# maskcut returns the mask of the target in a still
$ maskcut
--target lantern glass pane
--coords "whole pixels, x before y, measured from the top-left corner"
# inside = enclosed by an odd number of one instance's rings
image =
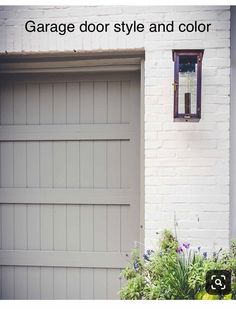
[[[197,60],[197,56],[191,56],[185,55],[179,57],[179,108],[178,112],[181,114],[196,114],[197,112]]]

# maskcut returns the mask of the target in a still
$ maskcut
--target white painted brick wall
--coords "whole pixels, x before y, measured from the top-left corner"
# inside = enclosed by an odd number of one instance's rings
[[[25,51],[48,51],[114,49],[146,48],[145,73],[145,248],[156,246],[157,236],[164,228],[176,229],[179,240],[188,240],[195,246],[202,246],[203,250],[214,250],[222,246],[227,246],[229,239],[229,115],[230,69],[230,10],[227,6],[165,7],[156,6],[152,7],[134,7],[128,6],[94,7],[5,7],[0,7],[0,51],[16,52]],[[172,52],[173,48],[201,48],[205,49],[203,65],[202,118],[199,123],[174,123],[172,115],[173,105],[173,71]],[[145,32],[127,36],[123,34],[115,34],[110,31],[106,34],[80,34],[76,32],[62,36],[55,34],[31,34],[24,31],[23,25],[27,19],[33,19],[37,22],[72,22],[76,24],[86,20],[93,22],[114,22],[138,20],[146,25],[151,22],[167,22],[174,20],[178,23],[183,21],[188,22],[195,20],[212,23],[212,30],[208,33],[162,33],[157,34]]]

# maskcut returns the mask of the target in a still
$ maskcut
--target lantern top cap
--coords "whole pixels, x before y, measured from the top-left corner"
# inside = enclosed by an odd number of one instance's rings
[[[176,54],[181,55],[196,55],[201,54],[203,57],[204,49],[173,49],[172,52],[172,57],[173,61],[175,60],[175,56]]]

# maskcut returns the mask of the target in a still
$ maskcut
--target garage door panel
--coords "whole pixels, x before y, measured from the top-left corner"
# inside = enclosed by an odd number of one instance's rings
[[[120,272],[128,260],[128,254],[139,236],[139,145],[138,141],[139,115],[139,74],[108,73],[93,74],[63,75],[31,76],[30,80],[23,76],[18,80],[14,77],[1,88],[1,187],[0,191],[2,244],[0,255],[2,285],[0,293],[2,298],[59,299],[118,299],[117,293],[121,286]]]

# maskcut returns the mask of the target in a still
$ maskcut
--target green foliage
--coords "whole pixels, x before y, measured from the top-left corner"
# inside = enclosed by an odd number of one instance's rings
[[[214,269],[222,269],[231,270],[233,278],[233,290],[232,294],[226,295],[223,299],[235,299],[236,287],[236,242],[232,243],[229,252],[219,252],[208,259],[205,254],[201,254],[200,251],[196,252],[189,251],[189,244],[184,244],[180,247],[178,242],[170,231],[164,230],[159,248],[156,252],[148,250],[142,259],[137,250],[133,250],[132,258],[128,266],[122,271],[122,275],[127,281],[126,285],[121,289],[120,294],[121,299],[144,299],[148,300],[161,299],[219,299],[219,296],[212,296],[205,292],[205,280],[207,271]]]

